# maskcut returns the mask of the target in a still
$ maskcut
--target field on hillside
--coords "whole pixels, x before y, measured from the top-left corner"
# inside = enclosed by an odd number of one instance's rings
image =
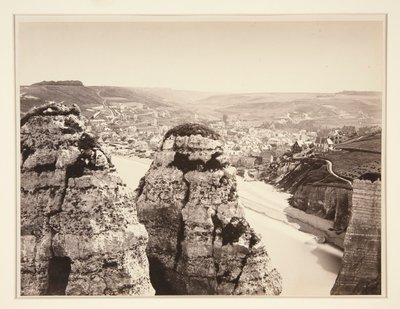
[[[336,146],[336,148],[347,150],[359,150],[364,151],[381,152],[381,133],[377,133],[379,134],[373,134],[359,138],[354,139],[341,144]]]
[[[379,174],[381,173],[381,133],[376,133],[355,138],[344,143],[335,145],[336,151],[326,153],[319,155],[319,157],[330,160],[332,164],[333,171],[339,175],[348,179],[352,180],[368,173]]]
[[[381,153],[375,153],[359,151],[344,151],[330,152],[320,157],[330,160],[332,164],[333,171],[340,176],[352,180],[359,177],[364,174],[369,173],[381,173]]]

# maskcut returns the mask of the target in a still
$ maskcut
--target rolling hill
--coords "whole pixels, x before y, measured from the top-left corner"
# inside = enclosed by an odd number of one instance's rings
[[[201,118],[211,120],[222,119],[222,115],[235,116],[242,120],[258,120],[289,124],[295,124],[306,121],[313,124],[330,127],[349,125],[361,126],[366,125],[381,125],[382,105],[382,94],[378,92],[346,91],[335,93],[266,93],[222,94],[159,88],[100,86],[84,86],[74,81],[74,86],[68,80],[66,83],[60,82],[43,82],[27,86],[21,86],[21,112],[24,113],[32,107],[48,101],[63,102],[67,104],[78,104],[85,115],[90,115],[92,109],[103,104],[126,103],[140,103],[151,108],[160,108],[180,113],[197,113]]]
[[[371,124],[380,124],[381,120],[381,94],[374,92],[341,92],[332,94],[310,93],[266,93],[244,94],[220,95],[207,98],[197,102],[199,110],[210,109],[216,112],[229,114],[239,114],[246,117],[255,119],[264,119],[270,121],[279,121],[285,119],[290,120],[294,117],[299,121],[310,120],[317,124],[329,126],[356,124],[361,125],[366,123]]]
[[[42,82],[28,86],[21,86],[20,93],[20,107],[21,113],[25,113],[33,107],[37,106],[49,101],[62,102],[66,104],[76,104],[81,108],[82,112],[85,116],[92,116],[95,112],[96,108],[105,104],[110,105],[117,103],[121,104],[140,103],[150,108],[162,108],[173,111],[185,111],[182,107],[174,102],[168,102],[158,95],[138,88],[132,88],[108,86],[91,86],[60,84],[47,84]]]

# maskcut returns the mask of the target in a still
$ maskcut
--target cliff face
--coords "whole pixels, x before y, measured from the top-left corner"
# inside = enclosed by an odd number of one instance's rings
[[[77,106],[68,106],[57,104],[49,104],[33,110],[21,119],[21,295],[122,295],[153,295],[154,291],[150,283],[148,262],[145,251],[148,235],[143,225],[138,222],[133,193],[122,183],[109,159],[98,145],[94,137],[84,131],[84,124]]]
[[[333,227],[336,231],[341,232],[347,228],[351,212],[352,202],[352,187],[344,181],[335,177],[329,173],[326,162],[316,159],[306,159],[306,160],[291,162],[285,162],[279,165],[275,168],[271,172],[267,181],[273,183],[278,187],[294,194],[290,200],[290,205],[307,213],[315,215],[325,219],[333,221]]]
[[[333,222],[333,228],[338,231],[344,231],[347,227],[350,216],[352,191],[348,188],[325,185],[316,185],[308,184],[306,185],[302,185],[294,192],[291,204],[292,206],[311,214],[313,214],[325,219],[332,220]]]
[[[381,184],[379,180],[374,182],[366,180],[355,180],[353,183],[353,205],[351,217],[345,238],[344,245],[344,254],[341,269],[330,293],[336,295],[344,295],[381,294]]]
[[[151,280],[158,294],[249,294],[278,295],[281,291],[281,276],[272,266],[266,250],[259,237],[247,223],[237,197],[235,169],[230,166],[223,154],[222,143],[214,132],[200,125],[182,125],[167,132],[161,151],[157,153],[151,166],[139,186],[137,202],[139,218],[149,232],[149,241],[147,252],[150,262]]]

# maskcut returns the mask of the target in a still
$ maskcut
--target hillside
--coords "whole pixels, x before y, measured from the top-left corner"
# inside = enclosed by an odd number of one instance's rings
[[[353,180],[357,178],[368,178],[372,177],[372,180],[381,177],[381,133],[372,134],[363,136],[345,142],[334,147],[341,150],[340,151],[328,152],[320,157],[327,159],[332,162],[333,171],[339,175],[350,180]]]
[[[381,94],[377,92],[367,92],[347,91],[336,93],[271,93],[219,94],[204,92],[179,90],[164,88],[125,87],[105,86],[84,86],[78,81],[65,81],[55,82],[51,81],[21,87],[21,112],[25,112],[33,106],[42,104],[48,101],[63,102],[67,104],[77,103],[85,116],[91,116],[95,112],[89,110],[105,103],[111,105],[116,103],[123,104],[141,103],[150,108],[161,108],[169,110],[197,114],[200,118],[210,120],[221,120],[223,114],[246,121],[254,120],[277,123],[288,127],[301,124],[331,127],[347,125],[363,126],[368,125],[380,125],[382,108]]]
[[[162,108],[173,111],[180,110],[184,110],[177,104],[165,102],[163,98],[155,94],[140,89],[132,88],[108,86],[84,86],[77,83],[71,85],[68,80],[58,82],[43,82],[27,86],[21,86],[20,103],[20,109],[22,113],[25,113],[33,107],[43,104],[50,101],[61,102],[65,104],[77,104],[81,109],[84,116],[89,117],[95,114],[100,107],[105,105],[109,106],[115,104],[123,104],[128,105],[139,103],[152,109],[157,108]]]
[[[85,115],[86,109],[95,106],[101,105],[103,100],[97,95],[96,90],[88,87],[82,86],[58,85],[34,85],[30,86],[21,86],[20,105],[21,112],[24,113],[31,109],[32,107],[42,105],[48,101],[63,102],[66,104],[78,104]]]
[[[304,121],[311,121],[317,124],[326,126],[376,124],[380,124],[381,120],[381,94],[376,92],[342,92],[333,94],[315,93],[265,93],[243,94],[220,95],[209,97],[196,103],[200,112],[205,109],[210,109],[216,112],[229,114],[228,115],[236,114],[255,119],[263,119],[267,121],[297,122]]]
[[[381,153],[381,143],[382,145],[381,137],[381,133],[379,132],[375,133],[366,135],[349,140],[346,141],[336,146],[336,148],[346,150],[356,150],[368,152],[374,152]]]
[[[119,87],[109,86],[91,86],[88,88],[95,90],[101,97],[106,98],[110,101],[114,102],[123,103],[134,102],[143,103],[143,104],[153,108],[156,107],[171,107],[172,105],[164,102],[163,98],[155,94],[149,92],[143,91],[139,88],[138,89],[134,88]]]

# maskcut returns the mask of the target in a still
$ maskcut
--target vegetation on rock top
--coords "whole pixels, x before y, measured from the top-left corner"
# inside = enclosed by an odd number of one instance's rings
[[[174,136],[180,136],[201,135],[202,137],[206,137],[211,139],[216,140],[221,138],[220,135],[213,130],[204,125],[196,123],[188,123],[180,125],[179,125],[171,129],[165,134],[164,141],[173,135]]]
[[[31,117],[40,115],[44,116],[65,115],[73,114],[79,116],[81,113],[79,106],[75,104],[71,105],[67,105],[59,103],[49,103],[36,107],[34,107],[31,109],[22,117],[20,122],[21,126],[25,124]]]

